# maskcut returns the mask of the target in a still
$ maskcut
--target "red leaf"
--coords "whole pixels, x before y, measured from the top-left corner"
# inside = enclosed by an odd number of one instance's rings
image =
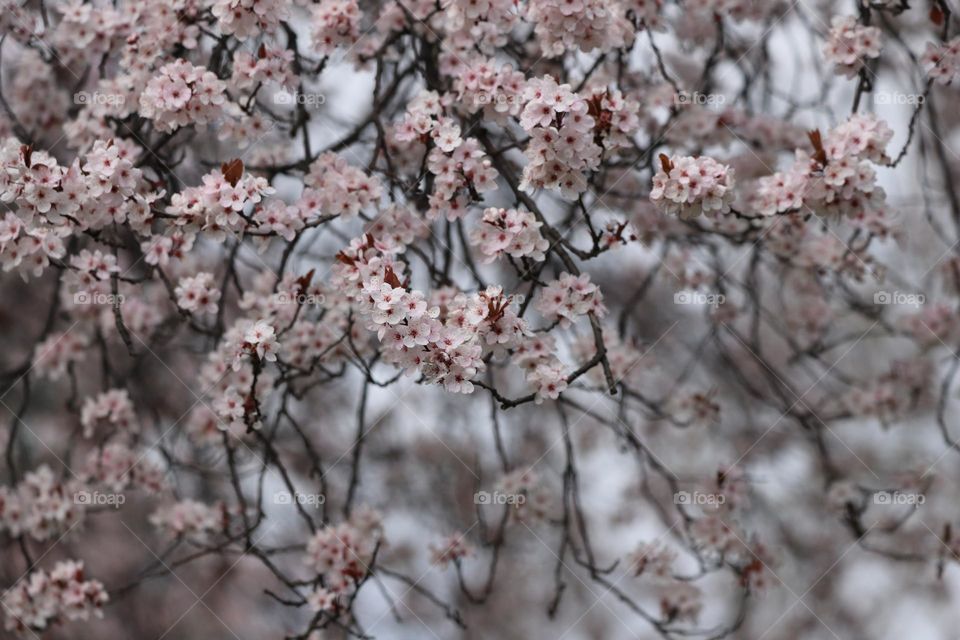
[[[929,17],[932,22],[938,26],[942,26],[944,21],[945,16],[940,6],[936,4],[931,8],[929,13]]]
[[[808,132],[808,137],[815,151],[814,158],[820,165],[822,167],[826,165],[828,161],[826,152],[823,146],[821,132],[817,129]]]
[[[306,291],[309,287],[311,283],[315,270],[311,269],[309,272],[297,279],[297,283],[300,289],[300,293]]]
[[[236,186],[243,174],[244,168],[243,161],[239,159],[235,159],[222,164],[221,169],[223,176],[232,186]]]
[[[395,288],[404,288],[401,282],[396,274],[390,266],[386,266],[384,273],[384,281],[388,284]]]
[[[659,156],[661,166],[664,172],[669,175],[673,168],[673,165],[670,159],[667,155],[661,153]]]

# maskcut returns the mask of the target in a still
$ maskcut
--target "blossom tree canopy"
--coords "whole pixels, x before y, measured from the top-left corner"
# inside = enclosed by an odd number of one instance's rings
[[[960,4],[945,0],[0,0],[0,404],[0,616],[3,638],[283,638],[294,640],[401,638],[637,639],[945,638],[955,636],[960,579],[960,144]]]

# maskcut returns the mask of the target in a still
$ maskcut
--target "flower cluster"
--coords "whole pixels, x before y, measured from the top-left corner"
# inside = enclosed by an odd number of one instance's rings
[[[478,48],[486,52],[505,44],[509,34],[520,18],[517,3],[512,0],[445,0],[444,5],[445,28],[449,31],[448,41],[457,49],[456,57],[466,55],[473,49]],[[453,63],[460,62],[454,58]]]
[[[99,249],[92,252],[84,248],[77,254],[71,257],[70,262],[71,267],[78,272],[79,277],[87,276],[92,280],[104,281],[120,271],[117,261],[116,256],[102,253]]]
[[[960,334],[960,321],[950,305],[943,302],[931,303],[914,312],[901,318],[901,323],[904,329],[911,334],[918,343],[928,348],[952,343]]]
[[[272,33],[281,22],[289,17],[289,2],[285,0],[213,0],[211,10],[213,14],[217,19],[220,28],[223,33],[232,35],[241,40],[256,36],[261,32]]]
[[[702,591],[695,585],[680,581],[672,581],[660,591],[660,612],[663,619],[670,621],[682,621],[695,622],[698,617],[703,606],[703,598]]]
[[[458,532],[450,535],[443,539],[440,543],[430,546],[432,564],[445,567],[451,563],[456,563],[464,558],[473,554],[473,548],[465,538],[463,534]]]
[[[288,49],[262,46],[254,56],[247,52],[241,51],[235,55],[234,60],[233,74],[231,80],[232,85],[239,89],[249,89],[261,84],[271,83],[283,87],[291,88],[296,86],[296,77],[292,70],[293,52]]]
[[[218,139],[234,141],[240,148],[247,147],[264,139],[270,131],[274,129],[273,125],[262,114],[256,113],[250,116],[236,104],[231,102],[225,106],[225,116],[222,120],[218,132]],[[282,102],[283,98],[275,97],[276,102]],[[281,93],[277,96],[286,96],[290,94]],[[250,152],[256,153],[255,148],[251,148]],[[248,97],[247,101],[253,99]]]
[[[871,272],[871,265],[876,261],[862,246],[852,247],[830,230],[804,224],[804,214],[810,215],[808,211],[788,213],[780,222],[771,218],[766,225],[769,232],[767,238],[771,252],[779,257],[805,269],[814,269],[846,274],[857,280],[861,280]],[[797,316],[792,322],[802,322],[801,318]],[[816,324],[807,327],[816,329]]]
[[[65,561],[57,563],[49,573],[41,569],[34,570],[3,595],[1,600],[6,617],[6,629],[13,631],[41,632],[56,623],[89,619],[91,614],[102,618],[102,609],[109,599],[107,592],[99,581],[85,579],[82,561]]]
[[[348,46],[356,42],[360,35],[360,22],[362,15],[356,0],[330,0],[314,5],[311,26],[311,38],[315,49],[326,56],[332,53],[340,46]]]
[[[883,211],[885,194],[883,189],[876,185],[876,175],[871,163],[883,164],[889,161],[884,150],[893,134],[884,122],[873,115],[855,115],[828,133],[826,140],[822,141],[819,132],[811,133],[814,155],[798,151],[796,160],[789,171],[777,173],[760,179],[751,200],[754,210],[763,216],[809,208],[818,213],[854,216]]]
[[[834,313],[821,287],[813,278],[808,279],[798,278],[784,284],[789,287],[789,294],[786,306],[789,310],[786,316],[785,321],[793,333],[798,344],[805,345],[817,344],[824,336],[834,321]],[[781,240],[791,241],[788,236],[774,235],[773,239],[775,247]],[[782,246],[776,248],[783,250]],[[772,232],[776,234],[775,228]]]
[[[514,351],[513,358],[514,363],[525,372],[526,381],[534,388],[535,401],[538,405],[545,399],[556,399],[568,386],[567,369],[557,356],[555,340],[549,336],[536,335],[529,337],[521,342]]]
[[[639,385],[645,381],[645,373],[655,370],[656,360],[648,348],[634,342],[620,339],[616,331],[612,328],[605,328],[603,332],[603,342],[613,378],[618,383],[622,382],[629,385]],[[574,345],[574,353],[580,361],[586,362],[596,354],[596,344],[592,335],[583,335],[578,338]],[[601,367],[596,367],[587,372],[587,378],[598,385],[605,384],[605,375]]]
[[[541,234],[539,229],[542,225],[531,212],[513,209],[489,208],[484,211],[480,226],[474,230],[471,239],[486,257],[485,262],[490,263],[503,254],[516,258],[528,257],[539,262],[544,259],[544,253],[549,247],[549,243]]]
[[[601,291],[597,285],[592,283],[588,274],[574,276],[564,272],[558,279],[549,283],[540,292],[534,303],[537,310],[549,321],[559,321],[565,326],[586,314],[591,313],[601,317],[607,312],[603,304]]]
[[[447,326],[440,319],[440,308],[436,306],[429,307],[424,295],[417,291],[407,291],[389,266],[385,279],[374,276],[363,282],[363,296],[360,309],[370,317],[370,328],[376,330],[378,337],[388,350],[384,359],[412,372],[420,371],[428,381],[443,384],[448,390],[469,393],[474,387],[469,381],[485,368],[482,358],[482,348],[472,327]]]
[[[191,124],[206,124],[215,120],[220,116],[226,99],[225,85],[213,72],[180,59],[163,66],[149,82],[140,97],[140,115],[153,120],[159,130],[172,131]]]
[[[429,237],[430,233],[430,226],[422,220],[411,206],[391,205],[382,209],[380,214],[366,227],[365,232],[376,239],[379,244],[391,250],[400,251],[418,239]]]
[[[675,424],[682,426],[698,426],[703,427],[712,425],[719,420],[721,407],[715,400],[715,391],[705,392],[697,390],[679,392],[672,397],[669,406]]]
[[[320,212],[325,215],[339,215],[345,217],[354,217],[361,211],[378,203],[383,193],[379,179],[370,176],[361,170],[352,166],[343,157],[331,152],[323,154],[310,165],[309,171],[304,178],[304,184],[311,189],[309,194],[305,192],[304,197],[311,196],[317,198]]]
[[[289,242],[293,240],[299,232],[318,217],[322,206],[322,199],[319,193],[312,189],[306,189],[296,203],[289,205],[278,199],[271,199],[255,209],[252,218],[258,230],[250,232],[261,249],[265,249],[270,236],[278,236]]]
[[[132,402],[126,389],[112,389],[96,396],[87,398],[81,410],[81,423],[84,429],[83,434],[86,439],[92,437],[97,430],[115,429],[122,433],[135,432],[139,430]]]
[[[331,313],[321,322],[306,320],[297,320],[283,337],[283,360],[291,366],[306,370],[315,363],[338,363],[350,352],[349,344],[344,345],[344,336],[349,335],[351,340],[357,343],[362,343],[361,328],[355,325],[348,329],[345,315]]]
[[[207,541],[210,536],[224,529],[227,519],[227,513],[223,504],[209,505],[193,500],[188,499],[158,508],[149,518],[151,524],[159,529],[167,535],[177,538],[183,538],[203,543]]]
[[[135,227],[139,225],[140,216],[154,196],[141,195],[141,170],[133,166],[133,147],[127,142],[96,142],[83,158],[75,158],[69,167],[63,167],[50,155],[9,139],[0,146],[0,200],[16,207],[16,213],[7,212],[0,221],[0,254],[5,272],[17,268],[25,278],[29,273],[39,278],[52,260],[60,260],[66,254],[65,239],[77,229],[99,229],[109,224],[128,221]]]
[[[249,328],[246,333],[244,339],[244,345],[246,349],[255,353],[260,360],[275,361],[278,348],[278,344],[275,337],[276,333],[274,327],[267,322],[263,321],[258,321]]]
[[[228,232],[238,233],[244,231],[248,223],[241,214],[247,209],[261,202],[265,196],[271,195],[275,191],[264,177],[246,173],[237,178],[226,166],[202,176],[202,185],[187,188],[171,197],[166,213],[174,218],[174,228],[179,227],[187,236],[179,239],[174,235],[144,242],[147,263],[165,265],[174,249],[188,249],[192,244],[194,235],[202,229],[208,232],[212,238],[224,239]],[[151,253],[155,254],[151,262]]]
[[[715,215],[729,212],[734,198],[735,177],[732,169],[708,157],[675,156],[670,158],[661,154],[659,171],[654,175],[650,199],[664,213],[678,216],[682,219],[692,219],[702,214]]]
[[[429,218],[436,218],[445,213],[450,221],[465,214],[467,204],[479,198],[479,194],[496,189],[495,181],[498,175],[486,153],[481,149],[478,140],[471,138],[460,140],[458,127],[455,137],[448,138],[449,142],[446,146],[453,149],[449,153],[439,146],[443,139],[438,140],[438,145],[430,150],[427,161],[427,168],[435,175],[434,190],[430,197]],[[452,132],[448,126],[447,131]]]
[[[676,563],[678,555],[674,550],[658,542],[640,544],[627,558],[629,568],[634,576],[647,582],[656,589],[660,602],[661,614],[665,620],[696,620],[703,606],[702,594],[699,588],[687,580],[676,576]],[[758,590],[767,584],[766,566],[771,560],[762,545],[746,543],[720,516],[713,514],[693,519],[691,533],[702,548],[701,553],[710,558],[722,558],[737,567],[744,584]],[[718,470],[716,483],[708,488],[708,494],[728,508],[745,506],[746,502],[744,495],[746,484],[738,468]]]
[[[101,449],[90,451],[81,475],[83,482],[91,488],[100,487],[113,492],[119,492],[129,487],[140,487],[152,493],[158,493],[167,487],[164,468],[155,460],[148,456],[149,452],[131,447],[119,441],[112,441]]]
[[[255,279],[252,287],[246,291],[240,301],[240,307],[246,311],[249,317],[266,319],[276,327],[287,327],[298,318],[302,319],[306,314],[299,313],[317,306],[325,308],[328,297],[331,303],[329,307],[334,307],[339,299],[338,292],[329,291],[324,284],[313,282],[312,271],[300,277],[293,273],[288,273],[278,282],[274,273],[262,272]]]
[[[339,595],[335,592],[323,587],[318,587],[306,596],[306,602],[313,612],[331,612],[335,611],[338,605],[337,597]]]
[[[507,64],[498,67],[494,61],[480,59],[466,67],[455,79],[458,100],[471,114],[483,111],[483,115],[493,120],[505,120],[507,116],[517,116],[523,104],[522,94],[525,84],[524,74]]]
[[[585,172],[596,170],[599,165],[605,149],[609,151],[628,143],[628,135],[638,128],[637,105],[631,100],[625,100],[619,92],[605,90],[593,93],[586,98],[574,92],[569,84],[559,84],[550,76],[529,80],[523,94],[525,104],[520,115],[520,124],[532,137],[525,151],[528,162],[524,169],[521,188],[528,191],[540,188],[559,189],[564,198],[575,199],[587,188]]]
[[[508,349],[518,344],[529,332],[524,321],[518,317],[500,288],[494,287],[472,294],[440,289],[430,299],[423,293],[411,288],[406,280],[404,263],[395,260],[394,255],[403,248],[392,243],[379,243],[373,236],[366,234],[350,242],[350,247],[338,254],[334,272],[334,287],[349,294],[350,300],[370,330],[375,332],[384,350],[383,359],[404,369],[410,374],[420,373],[426,381],[443,385],[449,391],[469,393],[473,390],[472,379],[486,368],[484,356],[488,349]]]
[[[535,363],[528,370],[526,379],[535,389],[536,401],[538,405],[545,399],[555,400],[568,386],[567,375],[567,368],[555,356]]]
[[[276,359],[281,348],[276,339],[276,332],[269,322],[240,318],[227,329],[219,346],[209,354],[200,371],[201,392],[210,398],[208,404],[213,411],[213,416],[205,410],[198,410],[190,419],[199,428],[214,421],[216,428],[241,438],[252,428],[259,428],[260,424],[257,408],[266,398],[274,382],[274,376],[264,363]],[[222,434],[207,434],[217,440],[222,439]],[[280,303],[278,307],[296,307]],[[262,368],[255,376],[255,366]]]
[[[192,234],[185,234],[180,231],[174,231],[168,236],[155,237],[141,242],[141,249],[144,255],[144,262],[149,265],[164,267],[169,263],[171,258],[178,260],[183,258],[192,247],[196,236]],[[241,217],[237,214],[236,218]]]
[[[355,513],[350,520],[336,525],[330,525],[316,532],[307,543],[305,562],[315,574],[323,576],[325,588],[334,594],[347,594],[366,576],[375,553],[382,540],[382,527],[378,515],[368,510],[363,510]]]
[[[38,376],[56,380],[64,376],[71,364],[84,360],[86,353],[87,339],[81,332],[68,331],[53,334],[36,346],[34,358],[34,367]]]
[[[594,50],[607,51],[623,47],[632,40],[633,30],[622,4],[611,0],[531,0],[528,4],[525,18],[533,23],[538,42],[544,56],[553,57],[560,56],[570,50],[578,50],[588,53]]]
[[[938,83],[944,85],[951,84],[960,74],[960,37],[956,37],[946,43],[940,44],[928,43],[926,49],[921,58],[921,62],[929,77]]]
[[[0,15],[0,27],[6,32],[10,33],[12,37],[24,43],[29,43],[35,32],[35,23],[33,13],[28,10],[25,6],[21,6],[14,2],[5,2],[3,5],[4,12]]]
[[[835,16],[832,20],[827,42],[823,45],[823,53],[827,60],[835,66],[836,72],[849,78],[854,76],[864,67],[867,58],[879,58],[881,46],[881,31],[876,27],[861,25],[854,16]]]
[[[217,312],[219,299],[221,294],[219,290],[215,285],[213,275],[208,272],[200,272],[194,276],[181,278],[175,290],[178,306],[187,312],[199,314],[213,314]]]
[[[672,577],[674,563],[677,558],[677,553],[668,547],[660,543],[642,543],[627,556],[627,563],[635,577],[645,575],[661,579],[667,579]]]
[[[886,425],[906,415],[910,409],[916,407],[922,398],[927,395],[932,381],[932,372],[930,362],[925,359],[895,361],[887,372],[848,392],[844,399],[846,405],[854,415],[873,417]]]
[[[435,145],[445,153],[449,153],[455,150],[463,141],[460,135],[460,128],[453,119],[443,115],[443,108],[438,94],[433,91],[424,91],[411,101],[403,118],[397,127],[396,134],[397,140],[402,142],[415,141],[425,142],[431,138]]]
[[[74,494],[79,488],[76,483],[60,481],[48,466],[43,465],[32,471],[26,473],[23,479],[12,489],[0,486],[0,531],[5,531],[14,537],[28,535],[38,541],[45,541],[63,534],[80,521],[83,512],[74,499]]]
[[[496,487],[498,492],[507,496],[507,503],[510,508],[510,514],[513,521],[529,523],[546,520],[553,505],[553,497],[548,486],[540,476],[530,468],[522,468],[503,475],[498,481]]]

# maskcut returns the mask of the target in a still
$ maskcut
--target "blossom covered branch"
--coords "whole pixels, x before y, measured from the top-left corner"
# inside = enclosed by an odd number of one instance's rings
[[[748,0],[0,0],[0,325],[7,344],[0,359],[0,605],[9,637],[283,637],[293,639],[411,637],[638,638],[878,637],[914,618],[902,585],[933,594],[956,590],[960,516],[955,507],[960,323],[960,158],[956,149],[960,30],[951,0],[854,0],[838,3]],[[865,584],[891,607],[881,620],[853,597]]]

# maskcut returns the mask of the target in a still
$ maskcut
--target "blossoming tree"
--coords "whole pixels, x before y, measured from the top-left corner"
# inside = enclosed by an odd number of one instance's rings
[[[960,455],[960,120],[957,116],[960,26],[951,0],[0,0],[0,328],[6,345],[0,357],[0,617],[10,638],[745,638],[912,637],[917,607],[929,613],[931,637],[948,637],[958,588]]]

